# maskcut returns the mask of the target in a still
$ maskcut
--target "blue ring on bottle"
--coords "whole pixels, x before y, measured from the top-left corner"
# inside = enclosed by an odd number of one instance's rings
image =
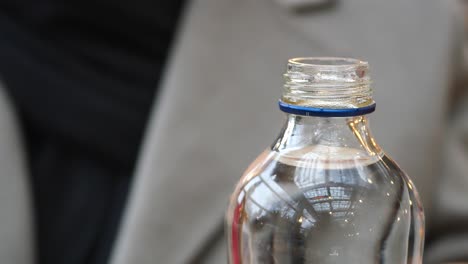
[[[368,114],[374,112],[377,104],[374,103],[368,106],[357,108],[329,109],[331,108],[320,108],[301,106],[293,105],[285,103],[279,99],[279,107],[281,111],[292,114],[299,115],[309,116],[330,117],[341,117],[356,116]]]

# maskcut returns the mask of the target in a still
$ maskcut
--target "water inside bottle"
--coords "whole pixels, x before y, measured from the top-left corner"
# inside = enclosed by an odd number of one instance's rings
[[[281,153],[267,150],[251,167],[250,171],[242,179],[233,197],[236,207],[230,209],[233,213],[227,216],[233,218],[229,227],[231,240],[231,250],[236,256],[232,256],[235,264],[258,263],[266,264],[273,263],[289,264],[368,263],[407,263],[412,209],[411,195],[409,189],[411,183],[406,181],[400,169],[386,156],[360,158],[359,150],[318,146]]]

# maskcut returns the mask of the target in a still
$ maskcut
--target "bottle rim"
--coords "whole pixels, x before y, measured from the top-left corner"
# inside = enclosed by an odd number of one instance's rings
[[[288,60],[288,65],[295,65],[305,67],[317,68],[342,70],[344,68],[348,68],[353,67],[355,68],[360,67],[364,67],[368,68],[369,65],[368,62],[358,59],[343,57],[298,57],[296,58],[292,58]]]

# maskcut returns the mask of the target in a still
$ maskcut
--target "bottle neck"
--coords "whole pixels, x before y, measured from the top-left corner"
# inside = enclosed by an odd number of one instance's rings
[[[287,71],[284,75],[285,82],[282,96],[279,102],[279,106],[282,111],[288,114],[287,122],[272,149],[286,162],[302,162],[327,167],[336,166],[342,168],[347,163],[351,164],[358,159],[364,159],[370,162],[374,161],[383,155],[382,151],[373,138],[365,115],[371,113],[375,108],[368,70],[368,63],[360,60],[344,58],[296,58],[288,61]]]
[[[383,153],[381,149],[372,136],[369,126],[368,118],[364,115],[348,117],[327,117],[305,116],[291,114],[287,114],[287,120],[280,134],[272,147],[275,152],[283,153],[300,152],[313,152],[317,155],[323,155],[323,159],[330,159],[330,154],[337,153],[346,156],[349,152],[349,157],[368,158],[379,158]]]

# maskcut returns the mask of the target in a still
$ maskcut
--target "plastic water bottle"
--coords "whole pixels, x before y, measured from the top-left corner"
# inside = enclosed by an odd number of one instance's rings
[[[422,263],[422,256],[424,236],[424,217],[422,207],[415,187],[411,181],[392,159],[387,156],[372,136],[367,116],[375,110],[367,63],[359,60],[342,58],[298,58],[289,60],[286,73],[283,93],[278,106],[287,116],[287,121],[273,144],[252,163],[241,178],[232,196],[227,214],[227,233],[229,252],[229,263],[234,264],[313,264],[329,264]]]

